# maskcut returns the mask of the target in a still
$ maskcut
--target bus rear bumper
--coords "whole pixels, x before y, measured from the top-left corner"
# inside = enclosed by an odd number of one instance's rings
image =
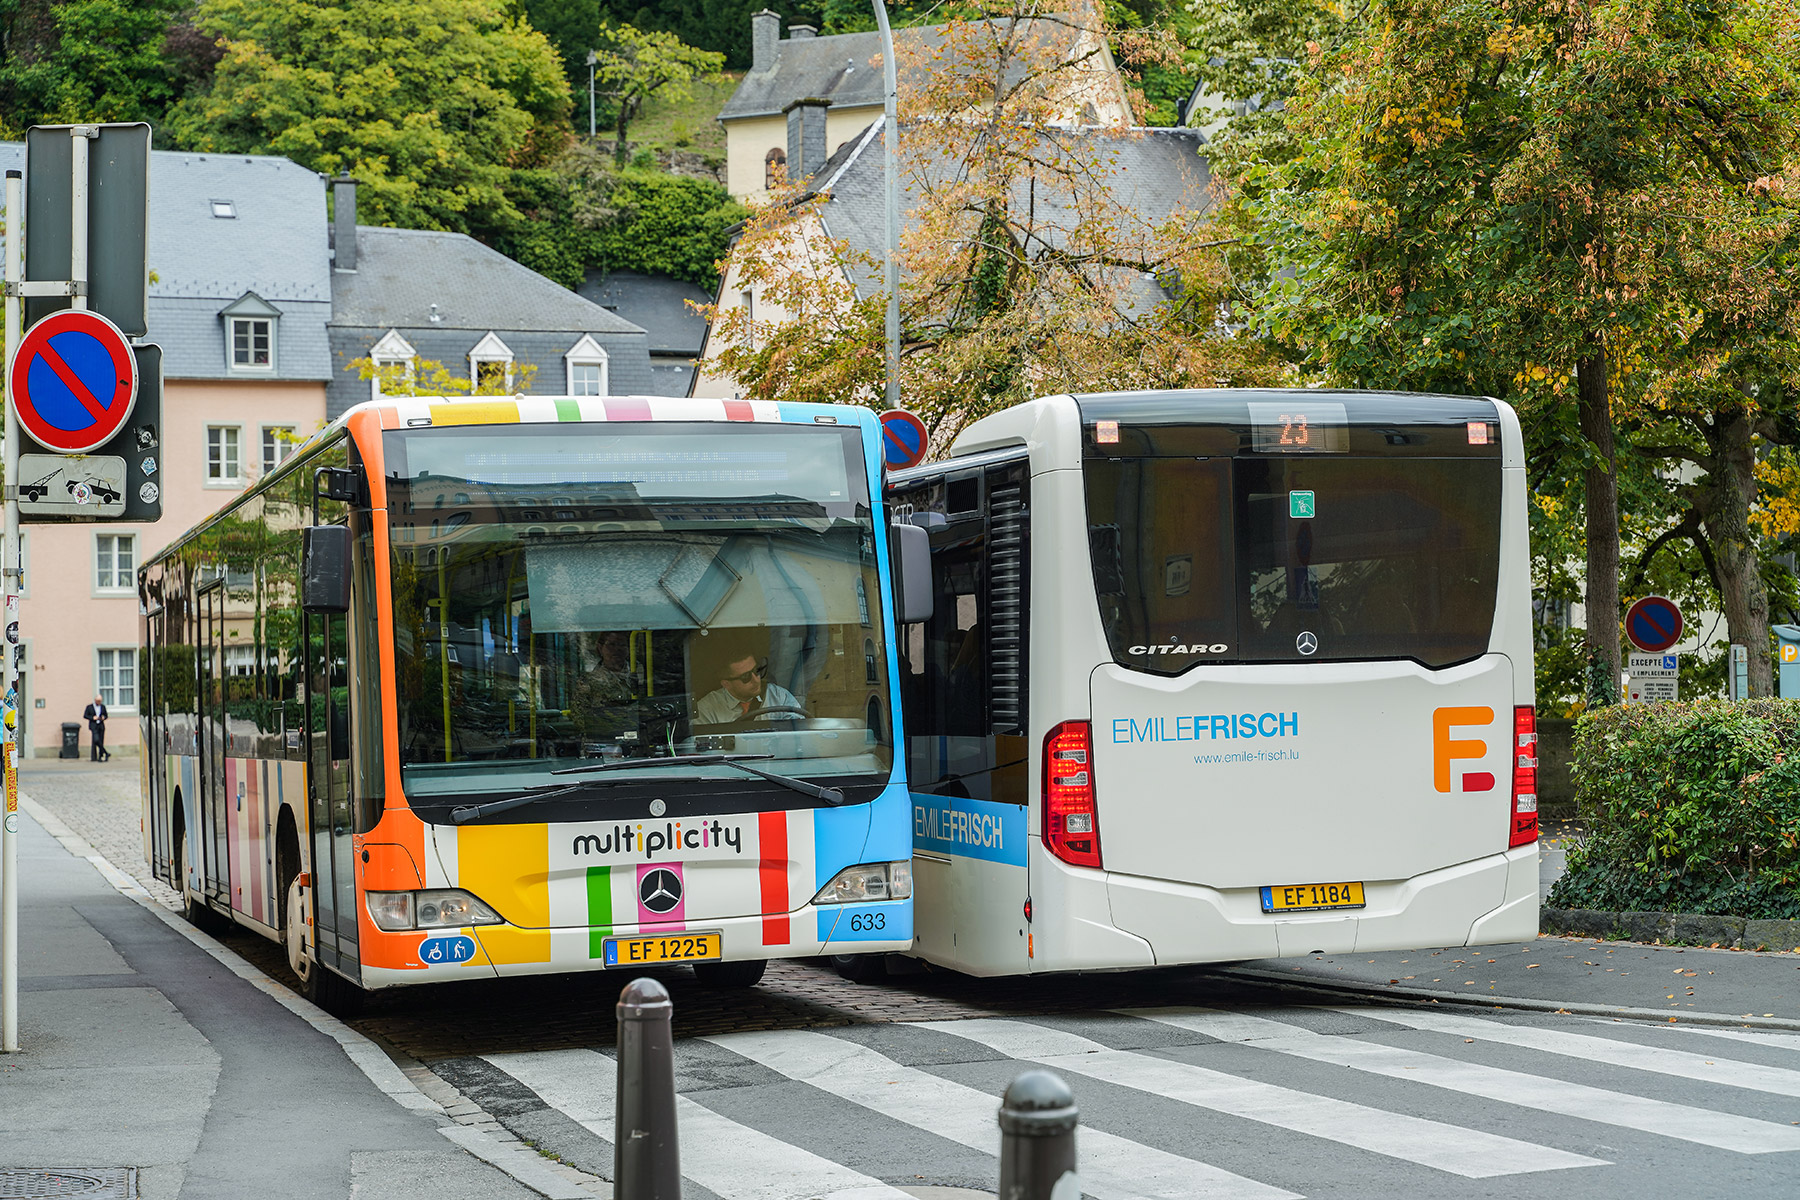
[[[374,989],[475,978],[508,977],[632,968],[625,965],[610,968],[605,960],[607,939],[643,936],[666,938],[704,933],[722,934],[722,961],[732,961],[908,951],[913,945],[912,902],[907,900],[851,905],[807,905],[793,913],[772,917],[753,915],[713,920],[691,919],[679,926],[631,925],[609,930],[585,927],[530,929],[501,925],[423,934],[382,935],[383,940],[412,939],[407,951],[432,941],[473,940],[473,954],[461,961],[425,962],[426,954],[402,952],[392,956],[408,964],[400,967],[361,966],[362,987]]]
[[[1107,879],[1112,916],[1118,926],[1149,941],[1158,965],[1301,956],[1316,952],[1350,953],[1528,940],[1536,937],[1538,921],[1538,852],[1535,844],[1400,880],[1366,882],[1366,908],[1345,912],[1317,912],[1278,916],[1262,912],[1258,888],[1221,889],[1113,874]]]

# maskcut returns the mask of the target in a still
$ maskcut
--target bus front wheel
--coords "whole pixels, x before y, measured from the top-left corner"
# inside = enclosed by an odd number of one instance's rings
[[[226,922],[206,904],[203,896],[195,896],[189,889],[190,861],[189,842],[184,825],[178,832],[177,888],[180,892],[183,918],[197,929],[216,936],[223,934],[227,927]]]
[[[702,987],[710,989],[737,989],[753,987],[763,979],[767,964],[766,959],[732,962],[698,963],[692,965],[696,981]]]
[[[829,956],[829,962],[841,977],[849,981],[860,983],[875,983],[887,977],[886,955],[882,953],[868,954],[843,954]]]
[[[286,895],[283,941],[290,967],[300,985],[299,991],[308,1000],[336,1016],[350,1016],[359,1011],[366,996],[365,991],[322,966],[315,957],[311,935],[311,895],[305,877],[297,874],[289,882]]]

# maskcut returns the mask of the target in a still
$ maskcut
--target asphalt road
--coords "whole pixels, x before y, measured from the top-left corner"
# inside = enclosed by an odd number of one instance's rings
[[[853,1193],[861,1200],[995,1187],[995,1099],[1021,1069],[1044,1064],[1069,1079],[1081,1108],[1084,1191],[1096,1197],[1465,1195],[1486,1197],[1800,1195],[1800,1033],[1686,1024],[1680,1018],[1707,1012],[1800,1019],[1800,957],[1541,938],[1529,945],[1297,960],[1081,977],[986,981],[935,972],[857,986],[812,963],[775,963],[762,986],[743,993],[703,992],[682,969],[662,974],[674,996],[686,1197],[785,1200]],[[379,994],[352,1026],[459,1090],[469,1120],[487,1122],[594,1176],[611,1175],[613,1005],[621,977],[590,975],[488,982]],[[135,832],[135,771],[27,775],[26,789],[100,845],[109,837],[129,870]],[[286,974],[278,947],[241,933],[226,944],[278,979]],[[1476,997],[1595,1007],[1565,1014],[1498,1009]],[[1674,1025],[1599,1016],[1607,1008],[1656,1009],[1677,1015]]]

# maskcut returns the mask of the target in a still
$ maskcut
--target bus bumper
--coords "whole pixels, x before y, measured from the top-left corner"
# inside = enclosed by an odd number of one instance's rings
[[[807,905],[794,912],[775,916],[753,915],[714,920],[690,920],[680,924],[624,925],[608,929],[586,927],[531,929],[502,925],[439,931],[375,934],[381,956],[393,966],[371,965],[377,946],[365,945],[361,985],[369,990],[461,979],[522,976],[604,970],[606,940],[642,936],[667,937],[705,933],[722,934],[722,961],[734,961],[907,951],[913,944],[911,900],[847,905]]]
[[[1301,956],[1315,952],[1350,953],[1533,940],[1538,932],[1538,849],[1534,844],[1401,880],[1365,882],[1366,908],[1345,912],[1317,912],[1278,916],[1262,913],[1258,888],[1219,889],[1111,874],[1106,881],[1112,919],[1119,928],[1147,940],[1158,965]]]

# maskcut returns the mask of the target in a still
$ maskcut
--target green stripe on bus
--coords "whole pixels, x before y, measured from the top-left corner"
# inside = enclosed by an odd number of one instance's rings
[[[579,402],[574,399],[556,399],[557,421],[578,421],[582,419]]]
[[[588,923],[590,927],[590,958],[599,959],[604,958],[604,940],[611,932],[613,918],[610,873],[610,867],[604,866],[587,867],[586,876],[588,911]]]

